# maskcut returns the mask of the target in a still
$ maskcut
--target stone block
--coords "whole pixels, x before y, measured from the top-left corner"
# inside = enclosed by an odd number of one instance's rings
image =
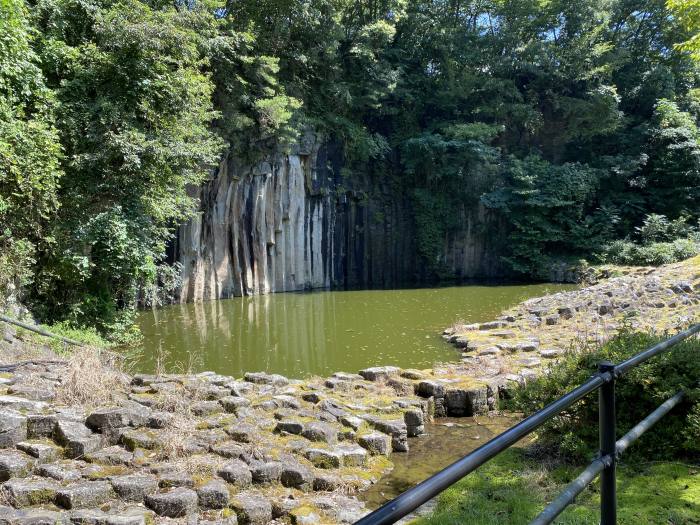
[[[389,436],[382,433],[375,432],[368,434],[362,435],[358,437],[358,444],[374,455],[389,455],[391,448],[391,440]]]
[[[252,474],[250,469],[246,463],[238,459],[234,459],[226,463],[223,467],[218,470],[217,474],[227,482],[239,487],[244,487],[249,486],[252,482]]]
[[[56,504],[67,509],[98,507],[104,504],[114,497],[114,495],[111,484],[107,481],[85,481],[75,483],[59,489],[56,493]]]
[[[27,418],[19,413],[12,410],[0,410],[0,448],[9,448],[13,447],[18,443],[27,439]]]
[[[131,475],[115,476],[109,478],[116,495],[123,500],[129,502],[142,503],[146,495],[155,493],[158,488],[158,482],[155,476],[148,474],[129,474]]]
[[[231,499],[229,506],[235,511],[240,525],[268,525],[272,520],[272,505],[268,499],[257,494],[239,493]]]
[[[160,516],[172,518],[179,518],[184,517],[196,511],[198,503],[198,496],[196,492],[187,488],[178,487],[161,492],[146,495],[144,499],[146,506]]]
[[[382,366],[378,367],[371,367],[360,371],[359,374],[365,379],[369,381],[377,381],[381,380],[385,381],[392,377],[399,376],[401,372],[400,368],[393,366]]]
[[[204,509],[222,509],[228,507],[230,496],[228,487],[224,481],[214,479],[201,486],[196,490],[198,498],[199,506]]]

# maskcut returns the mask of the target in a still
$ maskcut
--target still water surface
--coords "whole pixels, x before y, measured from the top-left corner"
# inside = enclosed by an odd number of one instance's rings
[[[503,310],[527,298],[573,288],[569,285],[529,285],[469,286],[392,290],[324,291],[305,293],[285,293],[172,306],[142,312],[137,319],[145,338],[144,350],[136,367],[143,372],[153,371],[158,357],[170,371],[179,365],[196,371],[209,370],[238,377],[249,371],[265,371],[298,378],[314,375],[327,375],[340,370],[352,372],[374,365],[394,365],[402,367],[429,368],[436,362],[455,360],[460,355],[440,338],[441,331],[456,321],[474,322],[491,320]]]
[[[409,438],[409,453],[392,453],[391,458],[394,469],[365,491],[358,496],[367,503],[368,508],[374,509],[448,466],[520,421],[522,417],[518,414],[502,414],[500,415],[458,418],[441,418],[425,425],[425,433],[417,438]],[[527,437],[514,446],[521,446],[530,441]]]

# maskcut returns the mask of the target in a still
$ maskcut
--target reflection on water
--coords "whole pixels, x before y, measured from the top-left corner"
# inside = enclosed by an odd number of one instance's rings
[[[267,371],[301,378],[311,374],[326,375],[339,370],[353,371],[375,365],[427,368],[437,361],[456,359],[458,354],[438,336],[441,330],[457,320],[472,322],[492,319],[504,309],[524,299],[572,287],[563,285],[510,285],[506,286],[473,286],[396,290],[333,291],[277,294],[173,306],[142,312],[137,319],[145,338],[143,355],[137,366],[142,371],[153,371],[158,354],[162,355],[166,364],[194,365],[194,370],[213,370],[219,373],[240,376],[247,371]]]
[[[416,438],[409,439],[409,453],[392,453],[391,460],[395,466],[393,470],[360,495],[370,509],[374,509],[446,467],[521,420],[519,415],[510,414],[498,416],[483,416],[476,418],[441,418],[426,426],[426,433]]]

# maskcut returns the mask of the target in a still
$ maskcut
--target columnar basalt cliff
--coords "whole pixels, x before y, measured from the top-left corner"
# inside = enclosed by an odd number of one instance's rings
[[[214,177],[199,190],[200,211],[195,218],[180,228],[174,250],[175,259],[182,264],[182,285],[178,300],[182,302],[218,299],[227,297],[318,288],[383,287],[424,281],[427,276],[416,250],[415,229],[410,196],[385,182],[372,180],[371,176],[342,177],[342,156],[336,147],[311,136],[302,141],[291,153],[277,153],[252,166],[231,155],[223,159]],[[445,239],[444,262],[457,278],[492,278],[502,276],[502,267],[492,239],[485,233],[496,224],[484,208],[464,211],[463,229]]]

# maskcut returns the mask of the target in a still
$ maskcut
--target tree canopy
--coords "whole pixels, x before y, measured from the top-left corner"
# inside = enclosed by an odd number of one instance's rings
[[[136,299],[153,297],[153,287],[166,281],[165,249],[176,227],[194,211],[190,188],[205,180],[225,149],[250,160],[291,144],[308,129],[343,147],[344,177],[360,174],[390,180],[392,190],[412,198],[419,252],[435,276],[450,277],[440,257],[444,236],[458,226],[459,208],[484,205],[503,217],[509,238],[505,260],[517,274],[537,277],[553,258],[605,253],[610,243],[630,237],[653,214],[691,226],[700,216],[700,82],[700,14],[696,0],[659,0],[211,0],[0,0],[0,234],[0,266],[13,269],[0,277],[0,287],[18,279],[39,317],[96,325],[104,332],[121,333]]]

